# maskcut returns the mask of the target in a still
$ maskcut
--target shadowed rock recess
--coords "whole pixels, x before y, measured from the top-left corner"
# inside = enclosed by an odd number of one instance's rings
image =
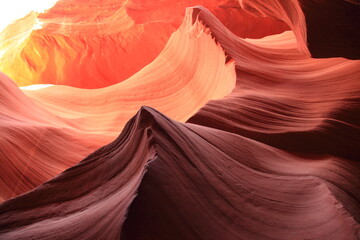
[[[43,13],[31,13],[8,26],[0,35],[0,122],[0,239],[56,239],[195,240],[360,240],[360,90],[359,1],[285,0],[164,1],[122,0],[90,1],[59,0],[56,5]],[[42,28],[34,29],[34,23],[43,22]]]

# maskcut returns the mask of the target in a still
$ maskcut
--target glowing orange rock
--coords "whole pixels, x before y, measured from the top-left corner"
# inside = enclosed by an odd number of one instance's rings
[[[123,129],[119,137],[109,144],[98,149],[79,163],[31,191],[0,204],[0,238],[9,239],[137,239],[175,240],[190,239],[319,239],[323,240],[354,239],[359,238],[360,214],[360,167],[359,160],[360,125],[359,86],[360,62],[342,58],[316,59],[310,58],[305,35],[307,31],[297,1],[244,1],[250,4],[248,10],[282,19],[289,24],[292,30],[260,39],[244,39],[235,35],[204,7],[188,8],[184,21],[155,60],[130,78],[114,85],[98,89],[84,89],[67,86],[30,86],[20,91],[8,77],[0,76],[0,157],[2,167],[0,186],[6,185],[1,195],[3,199],[32,188],[59,170],[73,164],[93,147],[114,138],[119,130]],[[157,1],[149,1],[150,5],[143,9],[140,2],[132,1],[132,15],[141,10],[147,13],[133,18],[140,22],[161,17]],[[139,107],[147,104],[178,120],[184,121],[191,117],[186,123],[176,122],[150,107]],[[80,8],[74,17],[87,13]],[[77,26],[75,31],[89,26]],[[63,1],[71,6],[74,1]],[[261,31],[252,34],[266,34]]]
[[[194,5],[204,5],[212,11],[235,32],[243,37],[258,37],[281,32],[289,28],[285,23],[266,18],[262,19],[256,18],[241,10],[237,1],[194,0],[190,1],[161,1],[117,1],[110,0],[98,1],[60,1],[48,11],[40,15],[33,13],[9,27],[5,33],[0,35],[0,39],[7,43],[0,43],[0,70],[9,76],[20,86],[43,83],[66,85],[83,88],[94,88],[105,87],[125,80],[140,70],[156,58],[164,47],[170,36],[180,25],[184,16],[185,8]],[[36,29],[41,21],[42,29]]]
[[[156,108],[176,120],[185,121],[211,99],[219,99],[231,92],[235,84],[235,72],[233,60],[227,62],[226,57],[221,47],[215,42],[207,29],[198,21],[192,22],[191,9],[183,24],[171,37],[160,55],[150,64],[130,78],[120,83],[105,88],[95,89],[85,89],[56,85],[30,90],[32,86],[23,90],[27,97],[8,79],[3,76],[1,94],[3,98],[0,105],[11,112],[4,115],[5,110],[0,112],[6,128],[12,133],[10,139],[4,136],[2,143],[3,157],[1,161],[3,174],[2,183],[5,187],[0,188],[0,198],[5,199],[15,196],[36,186],[76,163],[85,156],[116,137],[126,123],[138,110],[141,106],[146,105]],[[13,121],[14,116],[19,116],[21,122]],[[16,148],[25,149],[14,154]],[[43,149],[53,149],[49,152],[43,152]],[[10,107],[15,100],[17,105]],[[20,129],[19,125],[27,128]],[[24,138],[20,136],[30,136]]]

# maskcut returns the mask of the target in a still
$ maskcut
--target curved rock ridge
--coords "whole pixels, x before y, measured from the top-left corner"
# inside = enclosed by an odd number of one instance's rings
[[[0,42],[0,70],[9,76],[20,86],[36,84],[48,84],[67,85],[82,88],[96,88],[109,86],[125,80],[153,61],[160,54],[172,33],[178,29],[182,22],[185,8],[196,5],[203,5],[215,13],[217,17],[239,35],[245,37],[260,37],[281,32],[289,28],[285,23],[268,18],[256,18],[241,9],[238,2],[234,0],[224,0],[218,1],[212,0],[170,1],[144,1],[102,0],[90,1],[60,0],[55,6],[42,14],[33,13],[8,28],[4,33],[0,33],[0,39],[9,44]]]
[[[316,59],[306,57],[297,48],[294,34],[287,32],[257,40],[239,38],[225,30],[224,26],[209,12],[204,9],[197,9],[201,21],[210,28],[212,34],[228,56],[234,59],[236,65],[237,83],[234,91],[223,99],[211,101],[188,121],[190,122],[216,128],[240,134],[266,143],[287,150],[311,154],[331,154],[351,159],[358,160],[360,156],[359,141],[360,143],[359,114],[360,110],[359,106],[360,86],[358,82],[360,74],[360,61],[349,60],[342,58]]]
[[[81,131],[71,127],[65,123],[62,119],[52,114],[41,108],[24,95],[14,83],[9,78],[2,74],[0,74],[0,155],[0,202],[18,195],[35,187],[57,175],[66,169],[76,164],[90,153],[113,140],[113,137]]]
[[[122,223],[129,205],[134,197],[139,184],[144,173],[146,164],[155,157],[154,147],[149,134],[151,124],[151,120],[147,119],[148,115],[143,109],[127,124],[122,133],[115,141],[97,150],[75,166],[70,168],[50,181],[27,193],[11,200],[5,202],[0,205],[0,238],[5,239],[27,239],[31,238],[40,239],[54,238],[63,239],[72,239],[76,238],[87,239],[95,239],[99,237],[106,239],[115,239],[119,237]]]
[[[265,16],[279,19],[287,23],[294,32],[296,37],[299,50],[306,55],[319,58],[338,57],[344,57],[350,59],[360,59],[360,50],[359,46],[360,38],[360,7],[359,1],[335,0],[330,1],[322,0],[238,0],[242,8],[251,13],[258,16]]]
[[[192,19],[191,9],[180,28],[171,36],[167,44],[161,53],[154,61],[132,77],[120,83],[102,89],[83,89],[66,86],[54,85],[30,90],[26,88],[21,91],[4,75],[0,76],[0,92],[2,100],[0,104],[0,113],[2,124],[1,146],[0,151],[3,157],[0,159],[2,176],[1,180],[0,199],[4,200],[29,190],[48,180],[73,165],[98,148],[111,141],[116,137],[126,123],[142,105],[146,104],[163,112],[172,118],[184,122],[211,99],[220,99],[231,92],[235,84],[235,73],[233,61],[228,61],[221,47],[215,42],[207,29],[198,21]]]
[[[209,239],[267,239],[356,240],[360,238],[360,97],[360,61],[343,58],[314,59],[310,57],[319,42],[311,43],[309,28],[312,11],[308,11],[310,0],[301,4],[296,0],[255,1],[242,0],[241,5],[253,14],[281,19],[281,22],[265,20],[278,31],[285,21],[292,30],[258,39],[239,37],[226,28],[220,20],[204,7],[187,8],[182,24],[155,60],[127,80],[104,88],[92,89],[46,85],[20,89],[7,76],[0,74],[0,197],[6,201],[0,204],[0,239],[122,239],[126,240]],[[146,4],[141,1],[103,1],[105,9],[110,6],[124,12],[123,4],[136,25],[161,19],[171,26],[169,16],[176,15],[176,9],[161,16],[158,6],[166,2],[150,1]],[[104,24],[100,31],[110,31],[102,20],[114,17],[111,12],[91,13],[97,1],[83,0],[70,19],[89,17],[90,22],[98,20]],[[356,58],[357,47],[349,45],[355,55],[349,55],[344,45],[351,38],[341,35],[337,53],[328,42],[315,54]],[[79,32],[92,26],[69,25],[63,29],[49,19],[48,26],[52,31]],[[328,5],[320,0],[316,0],[314,10],[322,3],[324,14],[333,11],[334,6],[355,5],[353,1],[336,1]],[[66,11],[74,5],[73,0],[63,0],[51,14],[67,15],[58,10]],[[235,11],[234,1],[225,1],[220,8]],[[26,18],[33,18],[32,27],[36,26],[37,13],[32,13]],[[102,146],[115,138],[122,129],[121,133],[112,143]],[[335,25],[333,35],[340,34]],[[82,11],[82,4],[90,9]],[[127,23],[119,18],[119,25]],[[30,40],[25,37],[21,45]]]
[[[183,23],[177,31],[173,33],[165,47],[155,60],[128,79],[122,82],[105,88],[93,89],[85,89],[56,85],[34,90],[23,89],[23,92],[40,106],[58,116],[69,119],[72,125],[85,131],[118,133],[121,128],[136,112],[141,106],[146,104],[157,109],[172,118],[184,122],[209,100],[214,99],[220,99],[231,92],[235,84],[235,73],[233,61],[228,61],[221,47],[216,43],[208,30],[202,23],[193,19],[190,8]]]
[[[149,107],[144,107],[128,123],[119,137],[112,143],[96,151],[77,165],[67,170],[52,180],[25,194],[5,202],[0,207],[1,239],[52,239],[55,235],[58,239],[91,238],[119,239],[121,232],[121,239],[251,239],[354,239],[359,226],[355,219],[359,219],[359,206],[360,194],[358,190],[360,165],[356,162],[330,157],[318,159],[305,158],[290,154],[238,135],[197,125],[175,122]],[[127,213],[127,209],[137,192],[137,197]]]
[[[305,16],[302,10],[300,5],[299,0],[264,0],[266,1],[258,0],[239,0],[241,7],[247,11],[257,16],[263,17],[267,16],[282,20],[288,24],[291,29],[294,33],[297,39],[298,49],[306,55],[309,56],[311,55],[307,46],[307,32]]]

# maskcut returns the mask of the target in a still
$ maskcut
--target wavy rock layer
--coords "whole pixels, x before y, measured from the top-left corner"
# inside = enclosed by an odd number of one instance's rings
[[[148,161],[154,158],[154,151],[147,130],[149,126],[145,116],[139,116],[130,121],[119,138],[112,143],[96,151],[77,165],[67,170],[57,177],[28,193],[1,204],[1,238],[8,239],[44,239],[49,238],[49,233],[59,239],[92,238],[116,239],[120,234],[122,222],[124,221],[126,210],[134,197]],[[44,197],[38,198],[41,194]],[[16,210],[20,207],[20,211]]]
[[[73,128],[65,123],[62,119],[44,110],[27,98],[11,80],[1,73],[0,78],[0,127],[1,131],[0,148],[0,202],[32,189],[55,176],[71,166],[76,164],[90,153],[107,143],[114,138],[112,137],[83,131]]]
[[[20,86],[35,84],[55,84],[66,85],[83,88],[94,88],[105,87],[125,80],[140,70],[155,59],[163,49],[170,36],[181,24],[186,6],[204,5],[217,15],[220,19],[238,34],[244,37],[262,37],[270,34],[279,33],[289,28],[286,24],[269,18],[259,19],[252,16],[241,9],[237,1],[224,0],[220,1],[209,0],[175,1],[135,1],[108,0],[86,1],[68,1],[62,0],[47,12],[39,15],[33,13],[11,26],[7,30],[0,34],[0,70],[12,78]],[[39,30],[39,21],[42,25]]]
[[[93,151],[114,139],[125,124],[137,111],[141,106],[146,104],[160,110],[172,118],[184,122],[211,99],[219,99],[231,92],[235,84],[235,75],[234,64],[231,60],[226,63],[226,57],[220,46],[214,42],[208,30],[198,21],[193,22],[190,10],[181,27],[171,37],[162,52],[152,63],[130,78],[120,83],[104,88],[91,90],[55,85],[33,90],[22,89],[26,96],[5,76],[1,76],[1,87],[2,101],[0,105],[4,110],[1,114],[4,132],[1,149],[2,157],[2,186],[0,190],[0,198],[4,200],[29,190],[48,180],[76,163]]]
[[[3,203],[0,207],[0,220],[2,224],[1,238],[9,239],[48,238],[49,231],[59,239],[88,238],[116,239],[122,230],[122,239],[251,239],[255,238],[270,239],[292,239],[298,237],[308,239],[350,239],[355,236],[358,225],[353,217],[358,217],[360,194],[356,187],[360,184],[358,173],[360,166],[354,162],[331,157],[320,159],[313,159],[298,157],[237,135],[196,125],[177,123],[149,108],[143,108],[127,125],[117,140],[93,153],[79,164],[38,188],[26,194]],[[141,181],[140,189],[137,196],[127,215],[126,223],[122,226],[128,206],[134,197]],[[146,169],[145,179],[141,180]]]
[[[360,6],[359,1],[335,0],[330,1],[322,0],[239,0],[241,6],[249,12],[259,16],[267,16],[282,20],[287,23],[294,32],[298,42],[298,46],[301,51],[308,56],[323,58],[324,57],[344,57],[350,59],[360,59],[360,51],[358,44],[360,41],[360,33],[358,29],[360,28]]]
[[[114,122],[121,126],[137,107],[149,103],[172,118],[148,107],[143,107],[126,125],[116,140],[94,152],[78,164],[29,192],[0,204],[0,238],[5,239],[158,239],[310,239],[339,240],[358,239],[360,230],[360,171],[359,90],[360,62],[343,58],[313,59],[307,46],[306,6],[296,1],[244,1],[240,4],[252,13],[283,19],[293,30],[259,39],[243,39],[233,34],[209,11],[202,7],[188,8],[182,27],[174,33],[158,58],[128,80],[102,89],[87,90],[63,86],[54,86],[34,91],[26,90],[24,96],[7,77],[2,83],[4,91],[3,120],[15,144],[19,134],[25,133],[24,127],[30,123],[36,134],[23,143],[29,146],[38,138],[36,127],[60,126],[59,140],[39,141],[39,152],[46,152],[55,143],[57,153],[61,151],[59,143],[79,135],[79,147],[64,152],[69,154],[73,151],[85,152],[89,147],[82,139],[93,134],[96,140],[114,135],[120,129],[113,126]],[[11,162],[14,149],[4,140],[4,155],[9,163],[7,169],[20,172],[19,161]],[[148,19],[157,16],[157,10],[149,8]],[[46,170],[47,157],[42,156],[42,168]],[[170,118],[184,121],[191,116],[187,123],[180,123]]]
[[[200,19],[212,26],[211,29],[212,33],[228,55],[235,59],[237,78],[237,83],[234,91],[223,99],[210,102],[188,121],[194,123],[221,129],[243,135],[283,149],[304,153],[315,154],[332,154],[356,160],[360,158],[359,144],[360,140],[359,119],[359,102],[360,88],[358,81],[360,74],[360,62],[348,60],[343,58],[321,59],[308,58],[297,50],[295,38],[291,32],[286,32],[280,35],[267,37],[261,40],[247,40],[241,39],[223,30],[225,28],[207,11],[203,10],[200,14]],[[281,44],[281,48],[276,44],[274,42]]]

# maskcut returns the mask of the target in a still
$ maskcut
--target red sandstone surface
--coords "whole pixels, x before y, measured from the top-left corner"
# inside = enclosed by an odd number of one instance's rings
[[[336,0],[332,1],[312,0],[166,1],[120,0],[94,1],[59,0],[56,5],[43,13],[32,12],[8,26],[0,35],[0,113],[0,239],[214,239],[285,239],[360,240],[360,80],[359,27],[360,6],[357,1]]]

